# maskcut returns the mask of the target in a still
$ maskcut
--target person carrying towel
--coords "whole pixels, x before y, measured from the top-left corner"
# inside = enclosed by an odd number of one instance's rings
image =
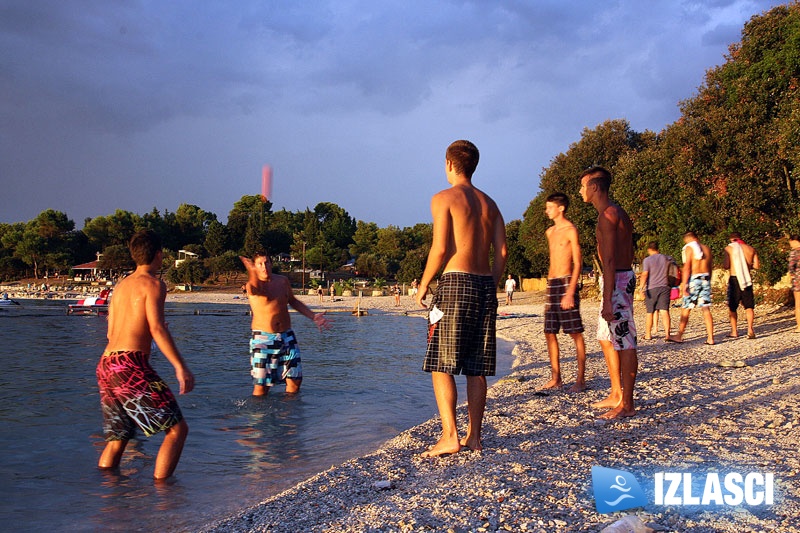
[[[727,296],[730,317],[731,331],[729,338],[738,338],[737,317],[737,312],[740,302],[745,310],[747,322],[747,337],[753,340],[756,336],[754,330],[754,297],[752,279],[750,270],[759,268],[759,259],[755,250],[744,242],[738,232],[732,232],[729,237],[731,243],[726,246],[723,264],[724,268],[728,269],[730,274],[728,283]]]
[[[680,289],[683,297],[681,314],[677,336],[670,339],[675,342],[683,342],[683,336],[687,326],[690,313],[693,308],[698,307],[702,310],[707,334],[706,345],[714,345],[713,319],[710,309],[712,303],[711,292],[711,286],[712,258],[710,249],[705,245],[699,242],[697,235],[690,231],[683,235],[685,245],[682,250],[683,269]]]

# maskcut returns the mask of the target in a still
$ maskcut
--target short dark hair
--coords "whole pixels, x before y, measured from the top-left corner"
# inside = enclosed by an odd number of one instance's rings
[[[658,242],[654,241],[652,241],[648,243],[647,249],[649,250],[653,250],[657,252],[659,251],[659,247]]]
[[[736,239],[742,239],[741,234],[738,232],[731,232],[729,235],[729,239],[733,240]]]
[[[592,166],[581,173],[580,177],[581,181],[586,175],[591,177],[587,184],[594,184],[602,191],[607,193],[609,191],[612,180],[611,174],[608,170],[601,166]]]
[[[800,241],[800,235],[796,234],[792,234],[789,236],[789,240]]]
[[[568,196],[565,194],[560,192],[556,192],[551,194],[546,198],[546,202],[554,203],[554,204],[565,207],[564,208],[565,213],[569,206],[570,202]]]
[[[268,251],[262,248],[260,248],[255,251],[253,255],[253,259],[257,258],[258,257],[265,257],[266,259],[271,261],[270,255],[269,255]]]
[[[695,238],[696,239],[698,238],[695,232],[691,231],[687,231],[683,236],[684,238],[689,237]]]
[[[133,235],[129,242],[128,248],[132,257],[137,265],[148,265],[153,262],[157,254],[162,248],[162,243],[160,237],[152,230],[146,229],[139,231]]]
[[[466,177],[471,178],[479,162],[479,151],[473,143],[467,140],[458,140],[450,144],[446,151],[446,159],[452,163],[455,171],[466,176]]]

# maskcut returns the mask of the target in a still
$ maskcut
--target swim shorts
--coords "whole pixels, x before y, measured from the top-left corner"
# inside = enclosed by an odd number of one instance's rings
[[[646,312],[649,314],[653,313],[657,310],[668,310],[670,303],[670,295],[671,287],[665,286],[661,286],[645,290],[645,298]]]
[[[557,334],[563,327],[563,332],[568,334],[577,333],[582,333],[584,329],[582,322],[580,311],[580,301],[577,289],[574,295],[574,307],[567,310],[561,308],[561,301],[569,285],[570,277],[565,275],[565,277],[555,278],[547,280],[546,302],[544,316],[544,333],[550,333]]]
[[[302,370],[300,353],[294,333],[291,329],[281,333],[272,333],[253,330],[250,341],[251,367],[251,373],[254,385],[270,386],[280,383],[284,383],[287,378],[298,380],[302,378]]]
[[[698,307],[708,307],[712,305],[711,293],[710,274],[697,274],[691,276],[687,284],[689,292],[689,296],[683,296],[682,307],[685,309],[690,309]]]
[[[753,286],[751,285],[742,290],[739,285],[737,277],[731,276],[728,283],[727,295],[728,305],[731,312],[736,312],[740,302],[745,309],[755,309]]]
[[[135,436],[136,425],[148,437],[177,425],[183,418],[181,411],[174,396],[167,385],[149,364],[149,354],[137,351],[119,351],[104,353],[97,366],[96,372],[100,393],[104,424],[105,441],[129,440]]]
[[[611,322],[607,322],[600,313],[598,324],[597,339],[603,341],[610,341],[616,351],[633,349],[637,347],[635,323],[633,313],[633,300],[636,284],[636,276],[632,270],[625,270],[615,272],[615,285],[611,301],[614,318]],[[603,292],[603,279],[600,275],[599,287],[602,296]],[[600,312],[601,314],[603,306],[601,301]]]
[[[493,277],[459,272],[447,272],[442,275],[432,300],[429,315],[428,343],[423,368],[426,372],[441,372],[453,375],[462,374],[469,376],[494,376],[496,368],[496,318],[498,303],[495,283]]]

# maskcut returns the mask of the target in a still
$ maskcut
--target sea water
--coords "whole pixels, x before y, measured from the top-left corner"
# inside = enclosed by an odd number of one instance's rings
[[[191,430],[174,477],[161,485],[152,481],[154,461],[164,435],[134,438],[128,445],[119,471],[109,472],[95,468],[104,444],[95,368],[105,344],[106,318],[94,316],[66,316],[66,303],[24,301],[23,306],[0,312],[0,468],[0,511],[4,529],[19,531],[191,531],[255,504],[323,470],[376,449],[387,440],[437,414],[429,376],[421,370],[427,328],[421,318],[378,313],[358,318],[345,313],[329,315],[334,328],[321,333],[308,319],[293,313],[292,318],[302,355],[304,376],[301,394],[285,395],[283,386],[276,386],[266,398],[251,397],[248,346],[250,318],[244,305],[168,304],[166,312],[170,330],[196,378],[195,391],[177,398]],[[155,370],[177,391],[173,368],[157,349],[150,358]],[[508,373],[511,365],[510,344],[499,343],[498,375]],[[460,400],[465,400],[464,378],[458,378]]]

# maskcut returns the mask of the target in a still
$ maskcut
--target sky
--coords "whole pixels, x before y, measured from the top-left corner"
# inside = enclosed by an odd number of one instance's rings
[[[302,211],[323,202],[334,202],[356,219],[401,228],[431,221],[430,196],[448,186],[444,171],[444,151],[453,140],[470,139],[482,153],[473,183],[495,199],[506,221],[521,219],[530,201],[538,194],[540,172],[589,129],[609,119],[626,119],[635,131],[659,131],[680,117],[679,103],[696,95],[708,69],[724,63],[729,44],[739,42],[744,22],[784,2],[764,0],[504,0],[409,0],[404,2],[375,0],[231,1],[149,0],[0,0],[0,223],[26,222],[48,208],[63,212],[81,229],[85,219],[112,214],[118,209],[143,214],[155,209],[173,212],[184,202],[216,214],[222,223],[241,196],[260,194],[262,166],[268,164],[273,168],[272,210]]]

